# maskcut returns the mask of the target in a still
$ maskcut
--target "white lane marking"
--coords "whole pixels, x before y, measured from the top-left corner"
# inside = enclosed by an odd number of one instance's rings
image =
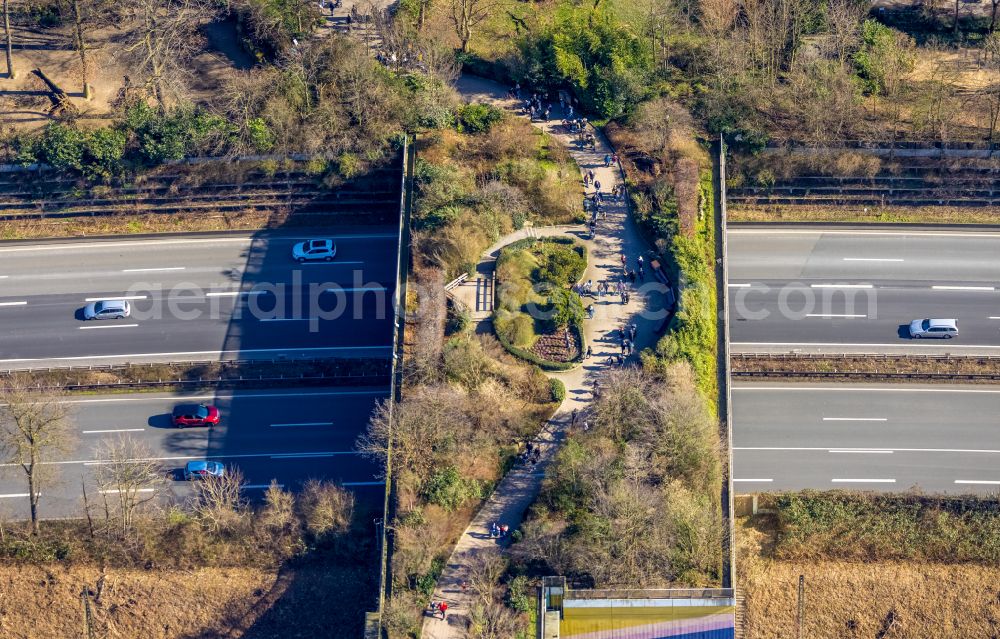
[[[185,270],[186,267],[159,267],[157,268],[148,268],[126,269],[121,270],[123,273],[140,272],[172,271]]]
[[[293,423],[275,424],[271,424],[270,427],[275,428],[305,427],[314,427],[333,426],[333,422],[315,422],[311,423]]]
[[[316,453],[308,453],[284,454],[270,455],[271,459],[287,459],[310,458],[316,458],[331,457],[339,453],[325,452],[318,452]]]
[[[23,306],[28,304],[28,302],[26,301],[14,301],[12,302],[0,302],[0,306]]]
[[[1000,454],[1000,450],[996,449],[954,449],[912,448],[879,449],[873,448],[847,448],[843,447],[836,450],[884,450],[894,452],[935,453],[971,453]],[[734,447],[733,450],[776,451],[827,451],[832,450],[828,447]]]
[[[954,484],[969,484],[992,485],[1000,485],[1000,480],[955,480]]]
[[[736,482],[773,482],[773,479],[769,478],[763,479],[765,478],[759,478],[749,479],[751,478],[743,479],[739,479],[735,478],[731,481]]]
[[[343,265],[353,265],[364,264],[364,261],[348,261],[334,260],[329,262],[319,260],[315,261],[310,261],[302,262],[298,263],[299,266],[318,265],[332,266]]]
[[[81,330],[100,329],[117,328],[138,327],[138,324],[112,324],[108,325],[84,326],[78,328]]]
[[[0,494],[0,498],[17,498],[28,497],[30,493],[19,493],[15,494]]]
[[[336,292],[340,291],[345,292],[355,292],[360,291],[364,292],[371,291],[385,291],[387,287],[383,286],[372,286],[368,287],[338,288],[328,288],[323,292]]]
[[[322,392],[312,393],[277,393],[234,395],[190,395],[162,397],[135,397],[70,400],[61,401],[62,403],[71,404],[134,402],[190,401],[194,400],[253,399],[291,397],[316,397],[350,395],[386,395],[388,390],[370,390],[365,391]]]
[[[790,235],[796,234],[819,235],[874,235],[897,236],[959,237],[968,238],[984,237],[989,238],[1000,238],[1000,234],[994,233],[968,232],[909,231],[876,231],[854,230],[825,230],[785,229],[758,229],[731,227],[727,229],[727,234],[758,235],[779,235],[783,234]]]
[[[844,343],[828,343],[810,342],[806,343],[796,342],[789,343],[773,342],[731,342],[729,346],[787,346],[807,348],[812,347],[889,348],[912,348],[912,345],[897,343],[893,344],[865,343],[856,344]],[[941,347],[955,349],[1000,349],[1000,345],[982,345],[952,344],[947,340],[939,340],[943,343],[937,344],[926,341],[921,341],[918,347]]]
[[[989,316],[988,319],[993,320],[1000,320],[1000,316]]]
[[[251,484],[242,486],[243,489],[269,489],[271,486],[271,484]],[[274,484],[278,488],[284,488],[284,484]]]
[[[43,251],[59,250],[64,251],[80,249],[101,248],[113,248],[139,246],[183,244],[243,243],[248,244],[253,243],[253,238],[238,238],[192,239],[135,241],[123,242],[83,243],[64,243],[14,248],[0,248],[0,253]]]
[[[740,391],[772,391],[776,392],[797,391],[844,392],[881,392],[918,393],[982,393],[993,394],[1000,393],[1000,390],[980,389],[957,389],[924,387],[918,388],[873,388],[862,386],[832,387],[782,386],[769,387],[765,386],[744,386],[734,385],[731,390]]]
[[[0,360],[0,364],[28,362],[67,361],[74,361],[94,359],[114,359],[118,358],[131,359],[142,357],[163,357],[211,355],[215,356],[227,354],[273,353],[284,353],[295,352],[300,353],[322,351],[367,350],[392,350],[392,345],[378,345],[374,346],[355,346],[299,348],[251,349],[244,350],[200,351],[148,353],[142,353],[111,355],[94,355],[47,358],[24,358]]]
[[[340,485],[347,487],[362,486],[381,486],[385,484],[385,481],[368,481],[364,482],[344,482]]]
[[[811,284],[810,288],[836,288],[859,289],[873,289],[873,284],[853,284],[839,283],[837,284]]]
[[[7,275],[0,275],[0,279],[7,279],[10,277]]]
[[[897,258],[843,258],[843,261],[856,262],[903,262],[905,259]]]
[[[866,318],[869,316],[866,314],[841,314],[822,313],[818,314],[807,314],[806,317],[833,318]]]
[[[883,422],[887,421],[887,418],[876,418],[854,417],[824,417],[822,421],[851,421],[874,422]]]
[[[231,291],[209,292],[204,295],[207,297],[236,297],[240,295],[259,295],[268,293],[268,291],[256,290],[252,290],[250,291]]]
[[[144,295],[134,295],[130,296],[122,296],[118,297],[112,296],[101,297],[91,298],[85,298],[84,302],[95,302],[109,300],[141,300],[148,299],[148,296]]]
[[[127,461],[175,461],[221,459],[260,458],[265,457],[280,458],[284,456],[271,453],[249,453],[247,454],[209,455],[189,456],[180,456],[145,458],[132,459]],[[111,463],[112,460],[74,460],[50,462],[41,462],[45,465],[78,465],[91,466]],[[312,455],[316,454],[325,456],[348,455],[361,455],[360,451],[338,451],[340,452],[306,453],[301,455]],[[0,467],[12,467],[18,464],[4,463]]]
[[[897,481],[894,479],[869,479],[831,479],[831,483],[894,483]]]
[[[727,287],[732,288],[747,288],[751,287],[751,283],[728,283]]]
[[[985,291],[990,292],[995,291],[995,287],[987,286],[976,286],[954,285],[935,285],[931,286],[932,290],[969,291]]]
[[[120,429],[98,430],[88,430],[80,431],[84,434],[100,434],[107,433],[130,432],[141,432],[147,429],[141,428],[132,428],[130,429]]]
[[[847,450],[832,449],[827,452],[837,454],[837,453],[850,454],[893,454],[894,451],[890,450],[883,450],[879,449],[873,450],[853,450],[855,449]]]
[[[118,494],[122,491],[118,489],[110,489],[108,490],[100,490],[99,493],[102,494]],[[132,491],[138,493],[150,493],[154,492],[154,489],[150,488],[143,488]]]
[[[162,240],[141,240],[110,242],[100,242],[82,243],[66,242],[51,244],[12,248],[0,248],[0,252],[16,252],[49,251],[55,250],[64,251],[80,249],[101,248],[109,248],[188,244],[213,244],[240,243],[253,245],[258,242],[284,241],[300,241],[312,238],[288,237],[277,236],[257,238],[253,237],[219,238],[198,239],[193,238]],[[347,241],[365,239],[396,239],[398,234],[368,234],[362,235],[335,236],[336,241]]]

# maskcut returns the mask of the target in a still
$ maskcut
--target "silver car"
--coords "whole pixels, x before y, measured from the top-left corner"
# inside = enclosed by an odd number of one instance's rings
[[[911,322],[909,326],[909,331],[910,337],[915,339],[924,338],[950,339],[959,335],[956,319],[919,319]]]
[[[84,307],[84,319],[89,320],[114,319],[120,319],[129,317],[131,313],[131,306],[127,300],[103,300],[90,303]]]
[[[308,261],[330,261],[335,257],[337,249],[333,239],[314,239],[294,244],[292,252],[293,258],[300,263]]]

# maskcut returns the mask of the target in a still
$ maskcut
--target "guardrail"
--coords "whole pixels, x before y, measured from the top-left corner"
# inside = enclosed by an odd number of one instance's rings
[[[466,281],[469,277],[468,273],[464,273],[444,286],[444,291],[449,292]]]
[[[762,353],[739,353],[730,355],[733,360],[817,360],[855,358],[890,360],[903,359],[923,361],[942,361],[955,360],[1000,361],[1000,356],[996,355],[960,354],[908,354],[904,353],[896,354],[856,352],[845,353],[803,353],[799,354],[781,353],[772,354]]]
[[[733,598],[734,594],[734,588],[707,588],[703,589],[589,589],[583,590],[569,589],[566,595],[566,599],[682,599]]]
[[[387,362],[389,357],[359,357],[355,358],[305,359],[264,359],[242,360],[199,360],[110,364],[86,365],[73,365],[62,367],[52,367],[25,369],[0,369],[0,375],[22,374],[28,372],[34,373],[49,372],[105,371],[122,370],[127,371],[134,370],[149,369],[166,366],[173,367],[192,367],[218,364],[224,367],[233,368],[244,366],[273,366],[277,364],[316,365],[330,366],[343,362],[356,362],[360,360],[369,360],[375,362]]]
[[[842,379],[927,380],[967,381],[1000,381],[1000,374],[952,373],[925,373],[921,372],[901,373],[891,373],[855,371],[813,371],[809,372],[799,371],[732,371],[730,376],[744,378],[772,378],[795,379],[803,378],[814,379]]]

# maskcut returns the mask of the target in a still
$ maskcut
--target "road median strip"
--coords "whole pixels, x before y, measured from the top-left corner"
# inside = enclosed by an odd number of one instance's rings
[[[1000,383],[1000,356],[916,355],[817,355],[805,354],[783,355],[734,354],[731,358],[732,375],[736,378],[771,379],[791,380],[800,379],[820,379],[826,381],[944,381],[990,383]]]

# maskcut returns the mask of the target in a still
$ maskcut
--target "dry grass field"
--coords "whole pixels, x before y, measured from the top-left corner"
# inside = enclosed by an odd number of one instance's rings
[[[948,637],[960,637],[990,639],[1000,636],[1000,567],[962,564],[938,564],[922,562],[880,562],[862,563],[822,560],[800,561],[778,561],[768,555],[773,533],[757,517],[752,525],[747,517],[737,522],[738,550],[737,578],[746,598],[745,625],[747,639],[785,639],[796,635],[797,594],[799,575],[805,575],[805,624],[802,637],[817,638],[942,639]]]

